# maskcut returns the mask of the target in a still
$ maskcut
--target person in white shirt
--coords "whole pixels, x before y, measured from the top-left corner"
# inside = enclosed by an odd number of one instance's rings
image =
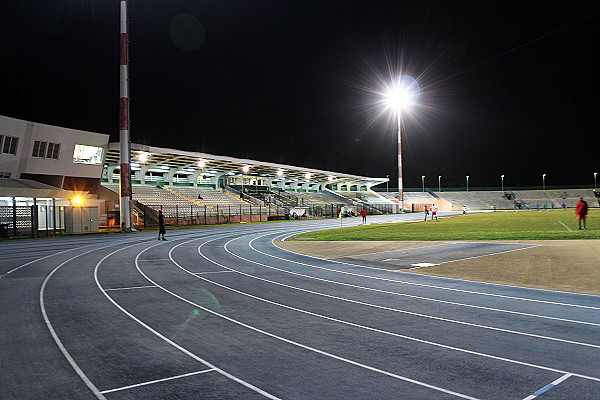
[[[431,219],[434,220],[434,219],[437,220],[437,210],[438,210],[434,203],[433,205],[432,203],[431,210]]]

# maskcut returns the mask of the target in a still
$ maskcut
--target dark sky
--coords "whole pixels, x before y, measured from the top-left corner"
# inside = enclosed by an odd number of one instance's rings
[[[466,174],[470,176],[470,186],[500,186],[500,174],[505,174],[505,186],[542,185],[542,173],[547,173],[546,185],[593,184],[593,172],[600,172],[600,141],[598,137],[599,1],[385,1],[317,0],[287,1],[235,0],[129,0],[131,131],[133,142],[378,177],[388,176],[396,183],[397,139],[393,116],[379,106],[381,88],[401,72],[416,77],[421,87],[420,103],[406,116],[403,143],[405,187],[420,187],[423,174],[429,187],[437,188],[437,176],[442,174],[442,186],[464,186]],[[25,2],[3,2],[0,47],[3,70],[0,114],[37,122],[110,134],[112,141],[118,141],[119,66],[119,0],[34,0]]]

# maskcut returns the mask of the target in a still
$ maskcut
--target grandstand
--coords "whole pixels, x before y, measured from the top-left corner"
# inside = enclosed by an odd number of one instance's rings
[[[196,152],[163,148],[131,143],[131,176],[133,208],[136,221],[144,226],[155,223],[157,210],[162,209],[169,222],[174,224],[254,221],[285,217],[293,208],[303,208],[309,217],[336,217],[339,210],[351,212],[363,207],[370,213],[391,213],[400,211],[396,192],[374,192],[375,186],[388,182],[388,178],[373,178],[342,173]],[[4,207],[1,221],[15,236],[23,226],[33,234],[42,227],[55,232],[63,229],[62,214],[76,197],[88,207],[98,207],[100,225],[118,225],[120,204],[119,200],[120,162],[119,143],[109,143],[109,135],[52,126],[0,116],[0,139],[3,143],[0,161],[3,166],[0,172],[0,207]],[[403,209],[419,211],[435,203],[440,210],[456,210],[465,207],[470,210],[513,209],[519,205],[531,208],[573,207],[580,195],[588,199],[590,207],[599,207],[590,189],[552,189],[546,190],[480,191],[405,191]]]

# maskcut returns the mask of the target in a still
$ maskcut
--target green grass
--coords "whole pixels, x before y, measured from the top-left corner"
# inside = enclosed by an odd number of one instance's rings
[[[297,235],[291,239],[308,238],[321,241],[433,241],[456,240],[554,240],[577,239],[600,239],[600,209],[591,209],[588,217],[587,230],[577,230],[578,223],[573,210],[525,211],[493,212],[453,216],[434,221],[367,225],[311,232]]]

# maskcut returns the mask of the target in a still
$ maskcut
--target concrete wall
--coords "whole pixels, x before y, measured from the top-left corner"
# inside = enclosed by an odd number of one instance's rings
[[[19,137],[19,141],[16,155],[0,154],[0,172],[10,172],[12,178],[21,178],[21,174],[80,177],[87,178],[101,178],[103,165],[90,165],[73,162],[73,156],[76,144],[102,147],[105,155],[108,144],[109,135],[65,128],[31,122],[0,116],[0,134],[7,136]],[[38,158],[32,156],[33,145],[36,140],[60,144],[60,149],[58,160],[50,158]]]

